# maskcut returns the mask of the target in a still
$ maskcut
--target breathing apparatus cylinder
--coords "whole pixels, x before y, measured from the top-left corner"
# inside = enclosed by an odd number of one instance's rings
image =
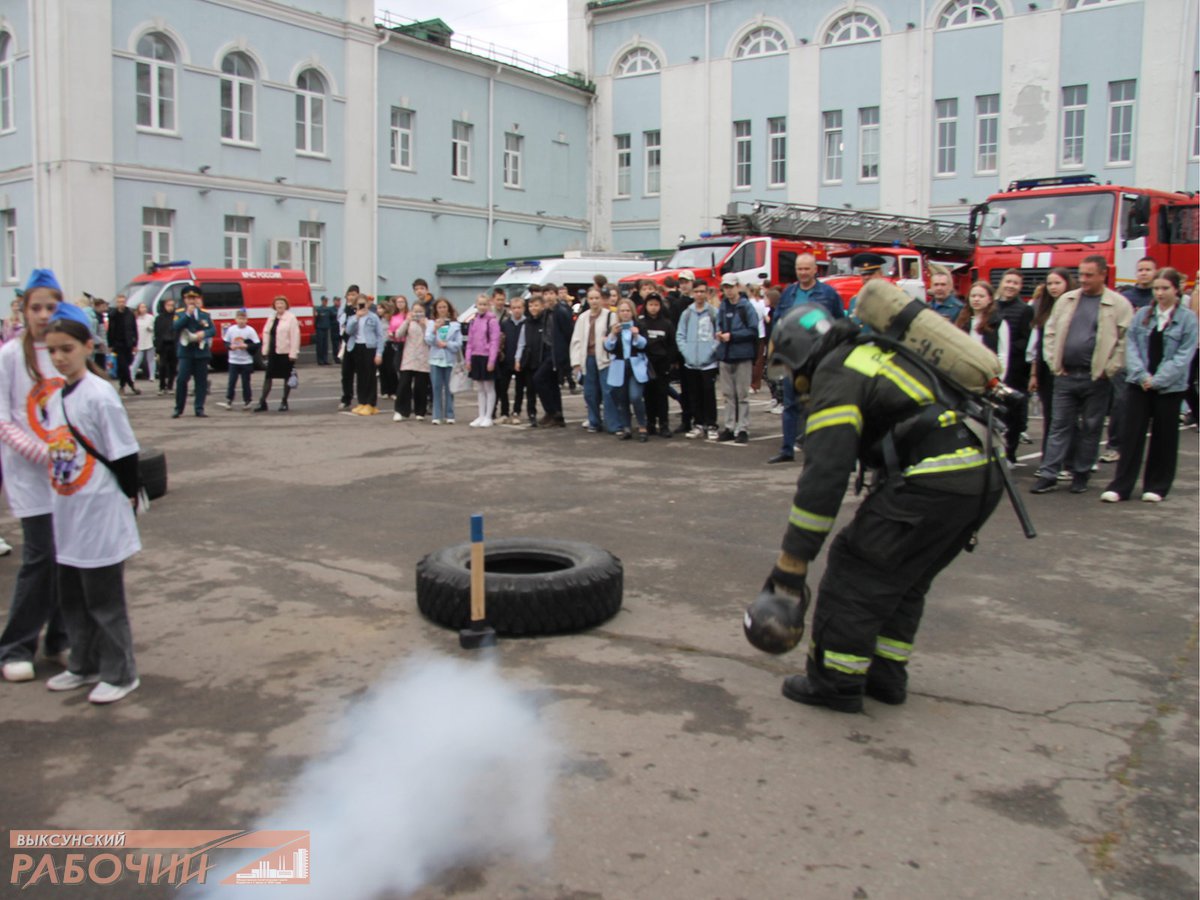
[[[967,389],[981,395],[995,388],[1003,371],[1002,363],[995,354],[921,301],[912,299],[908,294],[886,281],[875,279],[866,283],[859,295],[856,308],[856,316],[875,332],[892,336],[930,365]],[[899,334],[892,334],[893,327],[899,321]]]

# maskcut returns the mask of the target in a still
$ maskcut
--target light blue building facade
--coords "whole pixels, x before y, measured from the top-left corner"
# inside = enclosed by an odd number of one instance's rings
[[[316,294],[340,294],[350,281],[375,294],[403,293],[417,276],[433,282],[437,263],[466,259],[542,254],[587,248],[588,117],[592,96],[581,80],[541,74],[453,48],[446,34],[379,25],[371,0],[50,0],[0,3],[0,214],[4,230],[0,284],[16,285],[38,264],[58,268],[68,291],[108,296],[152,261],[183,258],[197,265],[243,268],[283,265],[307,270]]]
[[[889,0],[807,3],[774,0],[571,0],[580,24],[572,39],[572,65],[588,72],[598,91],[593,124],[596,189],[595,242],[617,249],[640,248],[713,228],[728,201],[763,199],[956,218],[1013,179],[1091,173],[1102,181],[1171,190],[1200,188],[1200,58],[1197,47],[1197,5],[1189,0]]]

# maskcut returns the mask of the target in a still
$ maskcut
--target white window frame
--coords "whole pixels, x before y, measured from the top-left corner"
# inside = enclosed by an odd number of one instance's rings
[[[837,19],[827,28],[823,41],[823,46],[831,46],[867,42],[881,39],[882,30],[880,24],[873,16],[860,11],[848,12]]]
[[[1086,118],[1088,97],[1088,85],[1066,85],[1062,89],[1061,135],[1059,153],[1059,166],[1064,169],[1078,169],[1084,167]]]
[[[471,155],[473,132],[473,125],[462,121],[454,120],[452,124],[451,157],[451,177],[457,180],[471,181],[471,172],[472,162]]]
[[[390,164],[393,169],[405,171],[415,171],[415,119],[416,113],[412,110],[400,107],[390,107]]]
[[[637,46],[624,53],[616,65],[614,77],[623,78],[658,73],[661,69],[661,62],[658,56],[649,48],[642,46]]]
[[[862,183],[878,183],[881,160],[880,135],[880,106],[859,108],[858,113],[859,124],[858,145],[858,181]]]
[[[1000,99],[998,94],[977,95],[975,99],[976,129],[975,173],[981,175],[997,174],[998,170]]]
[[[256,123],[255,114],[255,97],[257,73],[253,60],[247,54],[240,51],[233,51],[222,59],[221,91],[221,136],[224,143],[253,146],[255,142]],[[235,70],[239,62],[249,67],[249,74],[240,73]],[[235,68],[233,72],[226,71],[225,66],[230,60]],[[227,93],[230,104],[226,105]]]
[[[522,189],[522,162],[524,137],[514,133],[505,133],[505,143],[503,159],[503,171],[504,187],[516,189]]]
[[[631,196],[632,182],[632,150],[631,135],[627,133],[614,135],[615,165],[615,173],[614,196],[618,198],[627,198]]]
[[[224,220],[224,267],[228,269],[236,269],[251,268],[251,255],[253,224],[253,218],[247,216],[225,215]]]
[[[2,227],[3,253],[0,265],[3,282],[7,284],[18,283],[20,276],[18,245],[17,214],[16,209],[7,209],[0,212],[0,227]]]
[[[843,183],[844,147],[844,128],[843,111],[839,109],[822,111],[822,183],[828,185]]]
[[[301,267],[307,276],[312,287],[318,288],[323,286],[323,244],[325,224],[321,222],[311,221],[300,221],[299,226],[299,232]]]
[[[644,160],[644,196],[653,197],[659,196],[661,192],[661,171],[662,151],[661,130],[655,129],[643,132]]]
[[[178,52],[172,41],[160,32],[148,32],[139,39],[137,47],[138,58],[135,67],[135,118],[138,130],[153,133],[177,134],[178,112]],[[144,79],[148,87],[147,92],[140,91],[139,84]],[[169,59],[155,55],[163,48],[169,55]],[[152,42],[150,52],[144,42],[148,41]],[[145,105],[146,116],[141,115]]]
[[[325,157],[327,123],[326,113],[326,99],[327,87],[325,79],[316,69],[308,68],[299,73],[296,84],[296,120],[295,149],[297,154]]]
[[[1109,82],[1106,151],[1106,166],[1120,166],[1133,165],[1136,88],[1136,79],[1126,79]],[[1124,135],[1125,156],[1114,156],[1114,141],[1120,141]],[[1122,97],[1114,97],[1118,89],[1122,92]],[[1123,96],[1128,85],[1129,96]]]
[[[752,189],[752,124],[749,119],[733,121],[733,161],[734,165],[733,180],[733,190],[739,191]]]
[[[787,117],[769,117],[767,121],[768,129],[768,187],[773,188],[787,187]]]
[[[937,21],[937,29],[942,30],[991,24],[1003,20],[1003,12],[997,0],[952,0],[943,7]]]
[[[143,269],[147,269],[151,263],[162,263],[172,260],[174,256],[174,239],[175,210],[155,207],[142,207],[142,239]]]
[[[777,29],[768,25],[762,25],[751,30],[740,39],[735,50],[735,59],[740,59],[785,53],[787,49],[787,41],[783,34]]]
[[[1130,0],[1066,0],[1064,11],[1068,12],[1113,3],[1123,3],[1130,2]]]
[[[957,160],[958,138],[957,130],[958,118],[958,98],[944,98],[935,100],[934,173],[936,177],[952,177],[957,175]]]
[[[15,131],[15,97],[14,82],[15,72],[12,48],[13,44],[12,37],[8,32],[0,31],[0,133],[10,133]]]

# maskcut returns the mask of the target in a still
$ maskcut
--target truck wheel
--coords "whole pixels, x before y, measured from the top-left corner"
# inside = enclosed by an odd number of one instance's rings
[[[600,624],[615,615],[622,604],[623,570],[620,560],[607,551],[583,542],[522,538],[489,541],[485,547],[485,578],[486,620],[500,635],[523,636],[572,632]],[[419,561],[416,573],[418,607],[421,613],[436,624],[456,629],[466,628],[470,621],[470,543],[463,543],[435,551]]]
[[[166,494],[168,485],[167,476],[167,465],[164,451],[149,449],[139,453],[138,462],[140,484],[145,488],[149,500],[155,500]]]

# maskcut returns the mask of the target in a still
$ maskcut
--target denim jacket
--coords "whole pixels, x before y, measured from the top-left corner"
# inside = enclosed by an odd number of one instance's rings
[[[347,339],[347,350],[352,350],[360,344],[375,350],[377,355],[382,354],[385,338],[384,327],[379,317],[373,311],[369,311],[366,315],[360,318],[356,315],[350,316],[346,319],[345,328]]]
[[[626,366],[623,362],[628,361],[629,367],[635,380],[640,383],[646,383],[648,379],[647,358],[644,351],[648,340],[641,334],[633,335],[631,330],[623,329],[619,335],[609,335],[604,341],[605,348],[611,354],[610,363],[607,369],[607,384],[611,387],[621,387],[625,382]]]
[[[430,346],[429,357],[430,366],[451,367],[458,362],[462,345],[462,338],[460,324],[454,320],[441,327],[446,329],[444,336],[440,337],[435,333],[435,320],[430,320],[426,327],[425,338],[426,344]],[[438,339],[445,341],[446,347],[440,347],[435,344]]]
[[[1156,327],[1156,304],[1136,310],[1126,341],[1126,359],[1127,381],[1140,386],[1147,377],[1151,377],[1152,389],[1161,393],[1186,391],[1192,357],[1197,350],[1198,324],[1196,315],[1180,303],[1176,307],[1170,322],[1163,333],[1163,355],[1154,376],[1147,372],[1150,335]]]

